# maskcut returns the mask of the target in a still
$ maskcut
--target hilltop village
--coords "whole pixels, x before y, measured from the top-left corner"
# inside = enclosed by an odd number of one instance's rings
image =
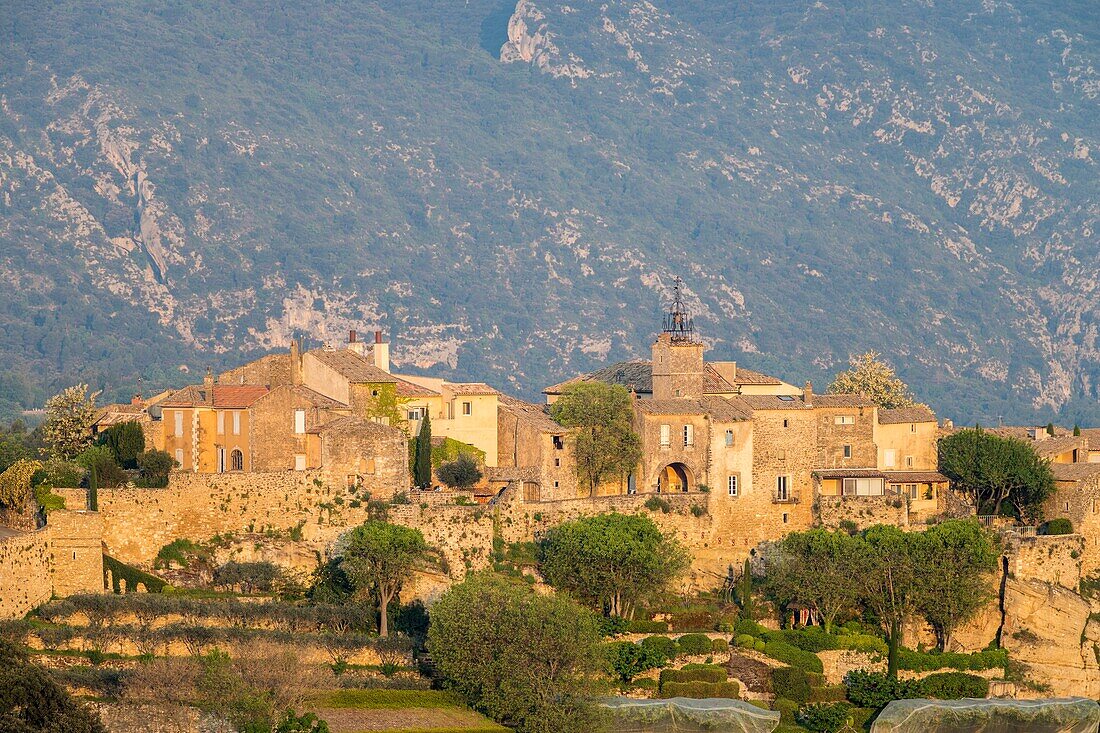
[[[126,425],[139,428],[146,450],[166,454],[171,465],[161,486],[121,479],[113,486],[85,476],[84,485],[54,485],[39,512],[4,511],[0,535],[0,617],[16,620],[54,599],[151,592],[170,582],[182,587],[197,584],[194,557],[213,567],[263,563],[304,579],[314,576],[346,548],[348,534],[374,517],[419,531],[440,560],[398,585],[402,600],[433,601],[472,571],[499,566],[510,548],[528,547],[564,522],[607,514],[644,515],[688,552],[682,588],[693,592],[744,584],[783,538],[815,527],[857,533],[876,524],[917,533],[951,519],[972,517],[1000,538],[994,597],[965,632],[954,634],[949,651],[980,655],[994,636],[1031,670],[1030,687],[1002,679],[997,689],[1009,695],[1100,694],[1100,621],[1084,591],[1100,574],[1100,429],[1041,426],[998,427],[988,432],[1020,444],[1053,474],[1054,490],[1042,499],[1039,513],[985,512],[941,467],[941,441],[958,431],[923,405],[884,406],[868,392],[798,386],[735,362],[711,361],[678,291],[651,345],[651,359],[614,363],[545,388],[541,405],[514,398],[487,384],[396,372],[385,335],[377,330],[366,340],[351,330],[345,343],[305,350],[299,343],[180,389],[96,408],[86,428],[88,441]],[[585,394],[621,399],[628,418],[606,467],[596,468],[587,431],[569,416],[585,407]],[[824,673],[836,685],[856,663],[845,657]],[[908,637],[935,645],[928,629],[915,622]],[[794,622],[810,623],[814,615],[795,606]]]

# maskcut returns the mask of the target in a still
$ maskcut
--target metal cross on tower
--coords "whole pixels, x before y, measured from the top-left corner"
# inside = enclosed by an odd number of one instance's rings
[[[664,318],[664,332],[669,334],[673,342],[695,342],[695,336],[693,319],[682,297],[682,283],[681,278],[677,276],[674,285],[673,300]]]

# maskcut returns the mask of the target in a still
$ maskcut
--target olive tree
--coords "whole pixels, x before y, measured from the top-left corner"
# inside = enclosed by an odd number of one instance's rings
[[[965,494],[979,513],[986,512],[999,515],[1006,502],[1019,518],[1035,521],[1041,518],[1041,504],[1054,490],[1054,478],[1048,461],[1039,456],[1031,445],[1023,440],[995,435],[976,427],[959,431],[940,440],[938,446],[939,470],[950,479],[955,489]]]
[[[973,616],[993,595],[990,574],[995,569],[998,556],[997,543],[976,520],[950,520],[930,527],[924,534],[924,554],[927,563],[923,577],[924,588],[921,613],[934,629],[939,651],[948,651],[953,631]]]
[[[360,594],[375,593],[378,600],[380,637],[388,636],[388,606],[414,569],[426,559],[428,548],[421,531],[376,520],[371,520],[352,531],[340,566]]]
[[[571,430],[577,476],[580,481],[588,485],[590,492],[594,496],[600,483],[610,477],[623,475],[633,470],[641,459],[641,441],[633,429],[633,412],[630,395],[624,387],[592,381],[575,383],[565,388],[559,398],[550,408],[552,418]]]
[[[475,708],[499,722],[524,733],[554,733],[592,729],[596,721],[592,704],[595,673],[599,667],[599,634],[594,616],[564,596],[538,594],[525,583],[497,575],[477,572],[445,593],[432,607],[427,645],[431,658],[448,686],[460,693]]]
[[[856,606],[860,598],[860,583],[854,572],[859,562],[861,549],[859,541],[845,532],[814,529],[804,532],[794,533],[783,539],[766,561],[766,578],[768,588],[773,596],[782,603],[798,603],[809,609],[827,632],[831,632],[834,622],[839,614]]]

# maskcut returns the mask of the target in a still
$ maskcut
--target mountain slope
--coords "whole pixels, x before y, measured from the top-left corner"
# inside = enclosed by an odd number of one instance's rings
[[[188,379],[178,370],[231,362],[284,344],[294,333],[336,341],[348,327],[383,327],[395,334],[394,358],[403,366],[486,379],[524,395],[601,361],[645,354],[670,277],[683,276],[714,358],[735,358],[795,381],[827,379],[852,352],[876,347],[940,413],[960,419],[1100,419],[1097,128],[1097,9],[1092,3],[1033,2],[1025,12],[1008,3],[722,3],[613,1],[601,4],[437,0],[412,4],[329,3],[304,10],[293,4],[204,2],[188,5],[113,1],[0,12],[0,36],[9,50],[0,65],[0,270],[14,286],[0,298],[0,329],[10,363],[0,389],[9,404],[29,405],[62,382],[80,377],[115,388]]]

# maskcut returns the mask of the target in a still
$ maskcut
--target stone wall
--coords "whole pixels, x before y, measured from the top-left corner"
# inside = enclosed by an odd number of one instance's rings
[[[62,597],[79,593],[99,592],[103,590],[103,554],[102,549],[103,515],[98,512],[76,511],[52,511],[47,518],[52,541],[51,568],[54,595]]]
[[[20,618],[33,608],[50,599],[52,592],[50,565],[51,542],[49,528],[32,532],[19,532],[0,538],[0,619]]]
[[[1086,539],[1080,535],[1027,536],[1011,530],[1002,535],[1005,555],[1008,560],[1008,570],[1010,577],[1023,581],[1037,581],[1058,585],[1073,591],[1077,590],[1081,576],[1081,559]]]
[[[366,520],[366,504],[352,508],[355,495],[346,486],[325,482],[319,471],[290,472],[202,474],[173,471],[167,489],[148,489],[125,487],[99,490],[99,509],[103,517],[103,539],[107,553],[124,562],[145,566],[151,564],[160,548],[176,539],[206,540],[217,534],[291,530],[300,526],[303,539],[322,548],[350,527]],[[70,506],[83,505],[84,489],[58,489]],[[362,488],[372,490],[368,481]]]
[[[908,527],[908,508],[904,498],[896,496],[830,496],[822,495],[815,499],[817,515],[820,522],[825,528],[838,528],[843,521],[852,521],[860,530],[876,524],[888,524],[900,527]]]

